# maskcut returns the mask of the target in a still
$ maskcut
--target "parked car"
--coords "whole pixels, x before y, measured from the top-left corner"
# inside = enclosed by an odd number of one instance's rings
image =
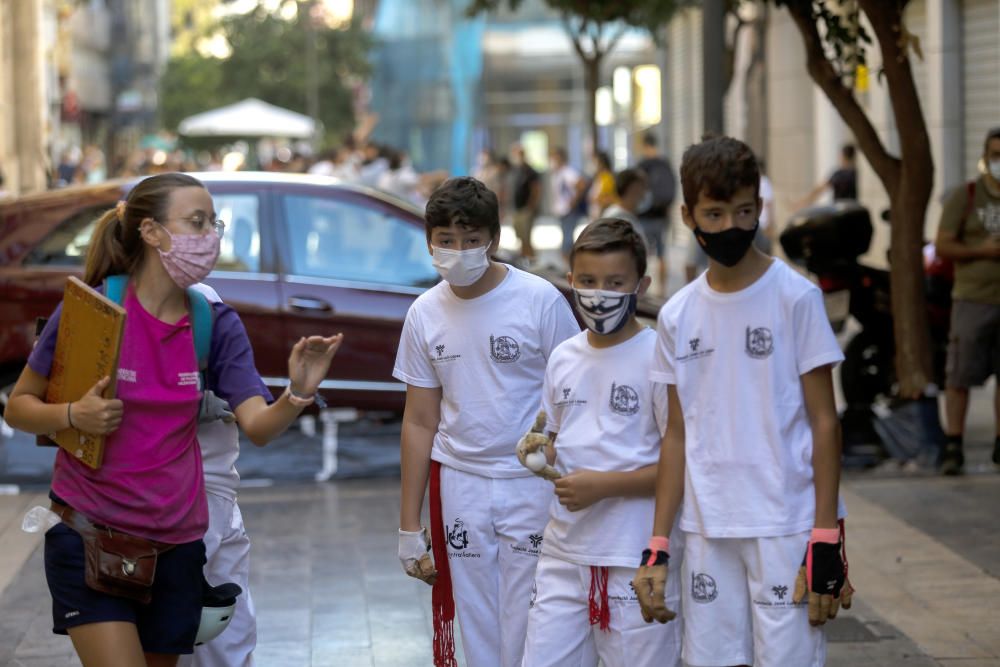
[[[206,282],[239,312],[253,347],[257,369],[274,390],[287,384],[287,354],[292,345],[301,335],[342,331],[346,340],[320,389],[330,405],[373,409],[402,410],[406,387],[390,376],[405,315],[414,298],[439,280],[427,250],[422,211],[385,193],[319,176],[241,172],[195,174],[211,191],[219,219],[226,223],[218,264]],[[16,380],[32,347],[35,318],[49,316],[61,298],[67,275],[79,275],[97,217],[127,195],[139,178],[29,195],[0,203],[0,388],[7,388]],[[644,298],[639,311],[648,321],[654,320],[661,301]],[[567,295],[569,287],[562,276],[547,275]]]

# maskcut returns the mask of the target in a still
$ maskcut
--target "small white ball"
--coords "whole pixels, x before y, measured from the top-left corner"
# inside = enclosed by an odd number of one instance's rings
[[[534,472],[540,472],[547,464],[546,454],[540,450],[535,451],[527,454],[525,458],[526,467]]]

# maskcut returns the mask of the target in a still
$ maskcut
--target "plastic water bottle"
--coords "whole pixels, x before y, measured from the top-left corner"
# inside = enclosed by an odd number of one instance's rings
[[[22,530],[29,533],[45,532],[57,524],[61,522],[60,516],[49,509],[41,506],[35,506],[28,511],[25,515],[22,522]]]

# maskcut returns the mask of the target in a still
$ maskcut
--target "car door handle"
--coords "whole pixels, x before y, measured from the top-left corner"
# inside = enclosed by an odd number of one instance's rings
[[[289,297],[288,304],[292,309],[299,310],[303,310],[329,312],[333,312],[333,307],[325,301],[318,299],[302,297]]]

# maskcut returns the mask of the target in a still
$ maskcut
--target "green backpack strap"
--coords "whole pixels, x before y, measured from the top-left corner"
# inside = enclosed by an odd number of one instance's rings
[[[189,303],[194,342],[199,371],[203,374],[207,368],[210,353],[213,318],[212,307],[207,298],[200,292],[192,288],[188,288],[187,292]]]

